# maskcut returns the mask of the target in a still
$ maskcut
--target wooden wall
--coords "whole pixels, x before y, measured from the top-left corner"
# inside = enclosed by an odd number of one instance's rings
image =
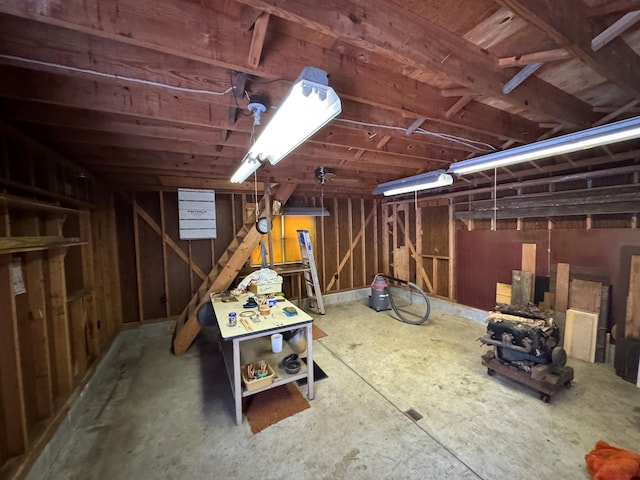
[[[462,229],[457,231],[458,301],[463,304],[488,310],[495,305],[495,282],[511,283],[511,271],[521,269],[521,243],[536,243],[536,273],[540,276],[549,276],[555,269],[556,263],[565,263],[593,271],[594,275],[605,276],[611,282],[612,288],[610,324],[624,323],[629,272],[630,252],[640,250],[640,233],[637,229],[603,228],[599,229],[556,228],[549,230],[477,230],[469,231]]]
[[[117,263],[116,227],[112,196],[103,190],[95,190],[95,182],[83,172],[48,150],[7,127],[0,129],[0,143],[6,148],[0,149],[0,287],[0,478],[24,475],[68,409],[71,394],[85,382],[91,369],[119,331],[121,322],[119,275]]]

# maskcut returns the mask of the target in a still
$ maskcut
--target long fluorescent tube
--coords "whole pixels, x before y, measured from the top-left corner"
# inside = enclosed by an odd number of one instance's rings
[[[541,141],[463,161],[456,162],[450,165],[448,172],[462,175],[539,159],[624,141],[640,137],[640,117],[632,118]]]
[[[243,182],[260,167],[261,163],[252,157],[245,156],[240,166],[233,175],[230,180],[231,183],[241,183]]]
[[[282,215],[289,216],[330,216],[329,212],[326,208],[322,207],[289,207],[285,206],[282,210]]]
[[[339,114],[341,110],[341,102],[338,96],[332,88],[328,86],[328,78],[325,71],[314,67],[305,67],[298,77],[280,106],[243,159],[243,165],[247,158],[255,159],[261,163],[268,161],[271,165],[275,165],[293,150]],[[236,172],[232,178],[231,183],[238,183],[247,178],[236,180],[243,177]]]
[[[453,177],[449,175],[443,170],[438,170],[429,172],[380,184],[374,189],[373,194],[382,194],[385,196],[389,196],[421,190],[434,188],[451,185],[453,182]]]

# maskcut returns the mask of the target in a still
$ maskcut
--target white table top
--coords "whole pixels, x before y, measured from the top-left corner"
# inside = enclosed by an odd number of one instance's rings
[[[259,315],[258,308],[242,308],[248,299],[248,294],[242,294],[237,296],[237,301],[228,302],[223,302],[221,298],[211,293],[211,300],[222,337],[223,339],[227,340],[242,336],[284,327],[294,326],[299,324],[311,322],[313,318],[305,312],[297,307],[287,300],[278,301],[268,316]],[[235,326],[232,327],[228,325],[228,314],[235,311],[237,321]],[[293,316],[287,316],[283,311],[283,307],[291,307],[295,308],[298,314]],[[242,312],[252,312],[258,316],[254,319],[248,318],[248,316],[242,316]],[[251,330],[247,330],[246,324]]]

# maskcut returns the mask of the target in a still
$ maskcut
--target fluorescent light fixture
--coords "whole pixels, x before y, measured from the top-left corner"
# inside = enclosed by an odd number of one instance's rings
[[[280,106],[245,156],[240,167],[231,179],[231,183],[239,183],[245,180],[256,168],[246,175],[239,173],[248,158],[261,164],[267,161],[272,165],[276,164],[297,147],[341,112],[341,102],[334,90],[328,86],[328,78],[325,71],[314,67],[305,67],[298,77]]]
[[[568,153],[588,149],[595,147],[624,141],[640,137],[640,117],[632,118],[541,141],[463,161],[456,162],[450,165],[448,172],[462,175],[481,171]]]
[[[287,207],[285,206],[282,210],[282,215],[289,216],[330,216],[329,212],[326,208],[322,207]]]
[[[454,182],[452,176],[447,174],[443,169],[429,172],[380,184],[374,189],[373,194],[382,194],[385,196],[389,196],[421,190],[434,188],[451,185]]]
[[[245,156],[240,166],[233,175],[230,180],[231,183],[241,183],[243,182],[260,167],[261,163],[253,157]]]

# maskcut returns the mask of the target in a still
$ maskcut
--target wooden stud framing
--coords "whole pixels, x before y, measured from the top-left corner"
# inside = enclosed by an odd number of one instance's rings
[[[169,317],[171,312],[170,305],[170,291],[169,286],[168,263],[166,243],[164,240],[162,242],[163,281],[165,300],[165,316]],[[166,236],[165,208],[164,201],[164,192],[158,192],[159,197],[161,229],[161,235],[163,240]],[[189,273],[190,294],[193,294],[192,281],[192,269],[190,264]],[[191,254],[189,251],[189,259],[191,259]],[[189,247],[192,245],[189,241]]]
[[[136,269],[137,287],[139,321],[144,321],[143,291],[144,291],[142,283],[142,273],[140,254],[139,228],[138,215],[138,208],[135,191],[134,193],[133,191],[131,200],[133,221],[134,236],[135,256]]]
[[[18,456],[26,451],[28,438],[24,401],[23,381],[20,360],[20,351],[18,335],[17,315],[12,283],[12,256],[4,253],[0,258],[0,298],[3,304],[10,308],[0,316],[0,325],[2,329],[2,335],[0,335],[0,391],[2,398],[1,422],[4,429],[4,439],[0,439],[3,457]]]
[[[51,373],[49,342],[49,334],[46,319],[47,312],[45,294],[42,252],[34,252],[25,254],[26,286],[29,301],[30,333],[34,358],[34,381],[36,401],[36,411],[38,419],[45,419],[53,413],[53,391]]]
[[[366,262],[367,258],[366,245],[366,234],[364,234],[361,241],[362,245],[361,251],[362,273],[361,283],[364,285],[367,283],[367,273]],[[364,226],[365,224],[365,203],[364,199],[360,199],[360,224]]]
[[[64,259],[67,251],[66,247],[61,249],[49,250],[48,254],[49,262],[49,279],[50,301],[49,309],[52,329],[50,329],[53,340],[53,356],[55,363],[56,382],[59,394],[67,394],[72,391],[73,383],[72,358],[67,306],[67,297]]]
[[[91,357],[96,358],[99,354],[98,322],[96,308],[95,273],[91,225],[92,219],[90,211],[85,210],[79,215],[80,233],[80,238],[83,243],[81,250],[83,278],[84,289],[86,293],[84,298],[85,310],[87,318],[88,340],[88,348]]]
[[[454,210],[453,199],[449,199],[448,206],[448,257],[449,255],[448,266],[449,271],[448,280],[448,296],[450,300],[455,301],[456,297],[456,292],[455,288],[456,282],[455,273],[456,275],[456,255],[455,240],[456,236],[454,214]]]

